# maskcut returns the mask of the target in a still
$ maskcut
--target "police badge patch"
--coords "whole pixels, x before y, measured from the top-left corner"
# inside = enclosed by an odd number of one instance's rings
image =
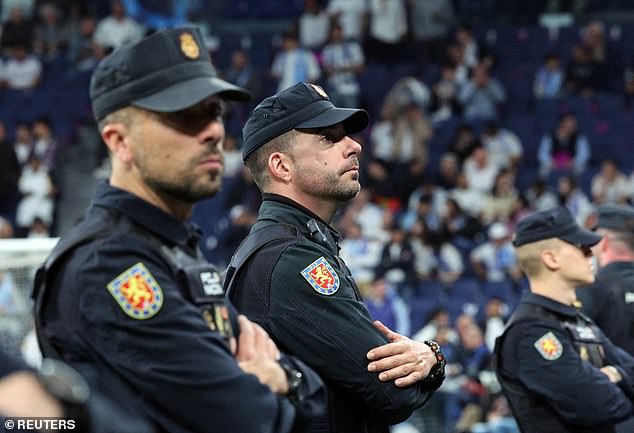
[[[157,314],[161,308],[163,303],[163,293],[161,288],[144,264],[140,262],[125,271],[114,279],[107,285],[107,289],[117,302],[123,311],[132,318],[141,320],[150,318]]]
[[[313,289],[319,293],[325,295],[331,295],[337,292],[339,288],[340,282],[339,278],[332,266],[328,263],[326,259],[322,256],[309,265],[300,272],[302,276],[306,279]]]
[[[558,359],[562,355],[563,351],[563,347],[561,343],[555,335],[551,332],[547,332],[547,333],[537,340],[534,344],[534,346],[543,358],[547,360],[552,361]]]
[[[188,58],[193,59],[197,59],[200,55],[200,49],[193,35],[189,33],[184,33],[179,36],[180,42],[180,46],[181,50]]]

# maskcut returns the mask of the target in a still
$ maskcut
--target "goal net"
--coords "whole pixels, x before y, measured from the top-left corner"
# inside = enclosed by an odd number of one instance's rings
[[[38,267],[46,258],[59,239],[53,238],[30,238],[26,239],[0,239],[0,346],[2,350],[17,356],[22,355],[21,350],[27,336],[33,328],[32,312],[30,294],[35,274]]]

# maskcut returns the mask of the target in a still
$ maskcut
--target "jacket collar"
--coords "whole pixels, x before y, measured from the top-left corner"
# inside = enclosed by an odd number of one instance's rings
[[[528,303],[537,305],[558,314],[573,317],[577,316],[578,310],[572,306],[563,304],[550,298],[527,291],[523,294],[522,299],[522,303]]]

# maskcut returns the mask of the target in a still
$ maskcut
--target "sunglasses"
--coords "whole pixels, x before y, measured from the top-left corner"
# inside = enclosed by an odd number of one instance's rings
[[[171,128],[184,134],[193,136],[197,135],[205,129],[212,121],[221,121],[224,109],[222,102],[216,98],[211,99],[182,110],[174,112],[151,112],[158,118],[160,122]]]
[[[584,256],[584,257],[588,258],[592,256],[593,256],[593,254],[592,249],[588,246],[576,244],[571,244],[580,250]]]

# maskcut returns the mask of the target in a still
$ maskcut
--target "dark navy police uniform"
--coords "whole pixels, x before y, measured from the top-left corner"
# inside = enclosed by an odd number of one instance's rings
[[[591,320],[574,308],[533,293],[525,293],[519,306],[510,319],[506,329],[497,342],[496,348],[497,374],[523,433],[554,433],[579,432],[596,433],[613,432],[615,423],[626,418],[632,413],[634,393],[634,360],[625,352],[611,343]],[[624,379],[617,384],[611,383],[607,376],[598,369],[606,365],[615,365]]]
[[[247,246],[248,238],[235,255],[227,275],[226,284],[230,284],[228,295],[238,309],[267,330],[282,349],[296,356],[318,371],[329,389],[328,418],[314,423],[311,431],[328,432],[370,433],[389,432],[389,425],[405,420],[417,408],[423,405],[443,381],[444,376],[437,377],[432,381],[423,381],[406,388],[397,388],[393,382],[380,382],[376,373],[367,372],[366,352],[387,342],[386,337],[374,327],[372,319],[363,304],[351,273],[338,255],[338,233],[311,211],[283,196],[263,193],[263,203],[260,209],[258,220],[252,229],[251,234],[283,230],[281,235],[272,234],[276,239],[260,247],[256,253],[247,258],[246,265],[236,274],[231,274],[236,259]]]
[[[283,396],[275,395],[253,375],[245,374],[238,366],[224,338],[237,329],[233,308],[225,303],[219,276],[215,269],[204,261],[198,249],[199,231],[133,195],[105,184],[100,184],[84,221],[62,240],[56,250],[64,249],[68,242],[77,244],[48,265],[49,269],[36,288],[38,304],[38,329],[40,336],[60,357],[122,402],[140,413],[146,414],[161,431],[172,433],[188,432],[249,433],[304,431],[306,418],[320,411],[324,398],[320,378],[296,359],[287,358],[283,361],[303,373],[303,401],[294,404]],[[87,241],[74,242],[92,232]],[[59,256],[55,250],[51,257]]]
[[[497,376],[522,433],[612,433],[616,423],[629,417],[634,409],[634,359],[628,353],[611,343],[593,321],[572,306],[528,291],[510,318],[502,335],[497,339],[494,354]],[[586,250],[600,241],[601,236],[581,228],[565,206],[530,214],[518,223],[513,244],[517,247],[547,239],[558,239]],[[600,369],[606,366],[615,366],[623,379],[614,384]]]

